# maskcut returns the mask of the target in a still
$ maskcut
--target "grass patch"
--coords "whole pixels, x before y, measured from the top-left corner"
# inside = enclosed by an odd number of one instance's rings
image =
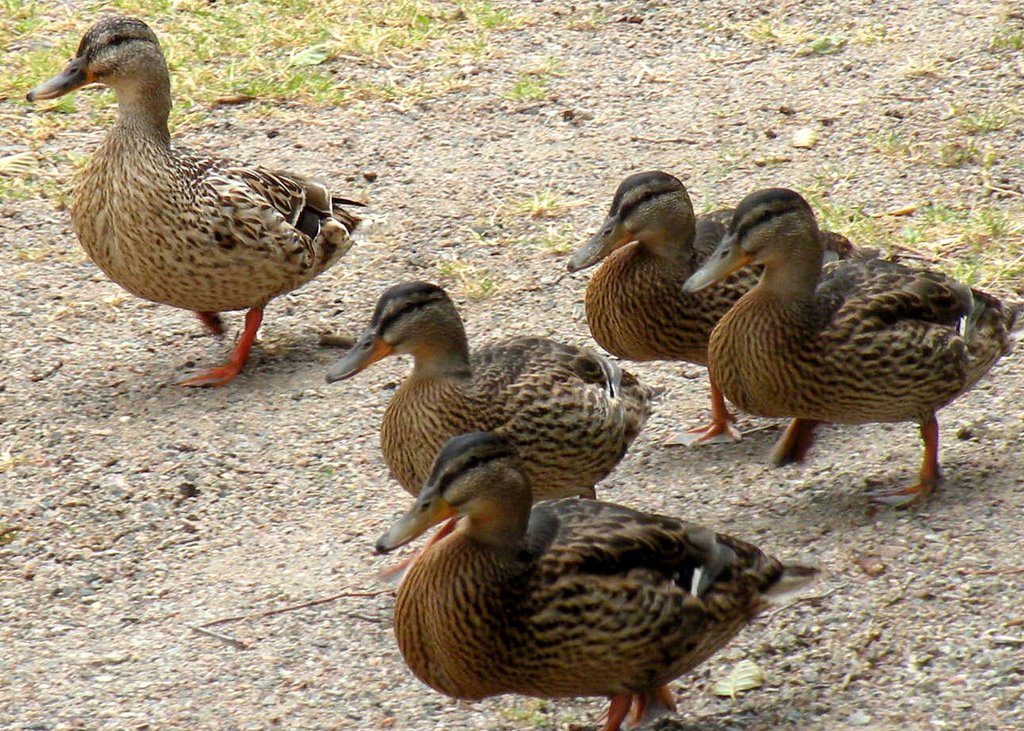
[[[805,45],[798,51],[798,55],[831,55],[839,52],[848,44],[848,39],[843,36],[826,34],[818,37]]]
[[[922,206],[908,216],[889,216],[867,213],[861,208],[828,198],[818,190],[805,192],[805,196],[815,211],[821,228],[843,234],[858,246],[875,247],[890,253],[913,252],[924,256],[926,266],[935,268],[970,285],[997,290],[1019,289],[1024,286],[1024,209],[985,204],[968,210],[940,204]]]
[[[411,103],[463,88],[469,82],[455,74],[457,68],[491,53],[493,35],[525,25],[530,19],[488,0],[350,0],[340,3],[329,0],[246,0],[212,3],[202,0],[86,0],[72,7],[57,1],[0,0],[0,138],[9,144],[1,153],[41,151],[44,143],[69,128],[93,129],[110,125],[116,110],[112,93],[79,92],[51,102],[28,106],[23,96],[32,87],[56,74],[72,56],[90,22],[111,11],[146,19],[160,38],[170,68],[174,106],[171,118],[172,133],[206,124],[210,109],[230,100],[248,102],[236,112],[241,115],[304,118],[321,109],[371,100]],[[16,199],[47,194],[45,178],[25,173],[18,183],[0,175],[0,194]]]
[[[914,150],[913,146],[900,131],[894,129],[883,132],[875,133],[868,138],[873,150],[886,157],[908,160],[914,156]]]
[[[938,59],[928,56],[911,56],[907,61],[902,70],[902,75],[908,78],[917,78],[933,76],[937,76],[940,70]]]
[[[788,47],[803,46],[815,40],[815,34],[811,29],[805,26],[787,21],[781,14],[777,13],[754,22],[741,29],[741,34],[749,40],[756,43],[771,45],[784,48]]]
[[[555,190],[549,189],[543,189],[537,191],[530,196],[513,203],[509,208],[510,213],[518,215],[525,215],[532,219],[552,218],[561,215],[572,205],[570,201]]]
[[[538,248],[551,255],[562,255],[574,250],[585,242],[586,238],[581,238],[579,233],[573,225],[569,223],[562,224],[550,224],[541,229],[532,231],[516,240],[517,244]]]
[[[1019,110],[999,105],[992,105],[983,109],[965,109],[959,116],[958,125],[961,129],[970,134],[983,134],[1003,129],[1013,121],[1019,117]]]
[[[551,97],[551,78],[557,76],[561,76],[561,61],[556,58],[547,58],[535,67],[519,74],[509,90],[502,95],[507,99],[518,102],[531,101],[541,101]]]
[[[486,299],[498,293],[498,286],[493,274],[490,270],[481,268],[458,259],[454,259],[437,264],[437,270],[445,287],[453,290],[458,294],[472,300],[481,300]]]
[[[963,141],[956,140],[942,144],[938,150],[937,162],[941,167],[958,168],[978,162],[981,158],[981,154],[976,145],[971,140]]]

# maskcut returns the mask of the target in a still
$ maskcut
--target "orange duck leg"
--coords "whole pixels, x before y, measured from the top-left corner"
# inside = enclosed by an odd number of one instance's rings
[[[236,346],[228,363],[222,366],[204,371],[194,376],[178,381],[176,385],[192,387],[216,387],[223,386],[231,382],[244,368],[264,315],[262,309],[253,308],[246,313],[244,330]],[[210,313],[199,313],[200,319],[207,323],[206,315]]]

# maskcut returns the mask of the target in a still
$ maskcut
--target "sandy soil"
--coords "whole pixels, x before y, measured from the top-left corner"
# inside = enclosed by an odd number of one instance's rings
[[[325,386],[322,373],[339,351],[318,345],[318,332],[358,332],[383,287],[410,277],[440,281],[459,298],[472,341],[527,332],[590,344],[580,304],[589,273],[566,275],[563,255],[532,241],[559,230],[581,243],[599,221],[621,176],[640,169],[663,168],[684,178],[696,203],[731,203],[758,185],[779,184],[822,190],[831,200],[877,213],[908,204],[992,205],[1021,216],[1021,115],[981,139],[996,158],[983,174],[979,163],[948,167],[881,156],[866,140],[892,129],[929,149],[949,141],[952,106],[1018,105],[1024,88],[1022,53],[987,48],[994,32],[1019,21],[988,2],[890,2],[784,3],[789,22],[854,39],[888,28],[884,39],[850,42],[837,53],[801,55],[793,45],[760,42],[742,35],[777,5],[712,1],[596,3],[608,21],[578,24],[579,7],[510,2],[536,21],[496,37],[501,52],[465,70],[473,82],[463,91],[412,105],[378,103],[325,111],[306,123],[253,122],[234,109],[211,110],[208,127],[184,140],[195,147],[323,176],[371,201],[389,219],[331,273],[269,307],[260,345],[243,376],[224,390],[188,391],[169,385],[180,373],[219,362],[231,343],[207,336],[190,314],[130,299],[80,254],[66,214],[45,201],[0,204],[0,337],[0,529],[6,529],[0,556],[0,727],[24,729],[262,729],[591,729],[604,705],[597,700],[548,703],[514,697],[464,705],[435,694],[412,678],[396,650],[389,624],[393,594],[374,574],[391,560],[372,556],[372,541],[407,504],[379,456],[377,429],[383,408],[409,364],[392,358],[347,383]],[[1020,348],[987,381],[940,414],[946,484],[925,507],[911,512],[875,511],[864,492],[913,480],[921,450],[913,425],[827,428],[804,466],[773,470],[765,462],[779,425],[746,417],[743,443],[696,450],[664,449],[659,444],[673,429],[707,418],[706,381],[697,367],[645,364],[629,367],[664,392],[655,415],[619,469],[598,490],[603,498],[700,522],[754,541],[781,556],[817,559],[829,572],[820,601],[803,603],[756,623],[719,656],[679,683],[680,717],[658,729],[1024,729],[1024,578],[1020,559],[1024,362]],[[500,98],[523,67],[559,58],[549,99],[526,103]],[[731,700],[711,696],[710,683],[747,657],[768,674],[764,687]],[[553,190],[572,204],[546,220],[513,210],[540,190]],[[104,130],[88,128],[52,140],[53,148],[91,150]],[[268,616],[257,614],[341,592],[377,592]],[[257,616],[213,627],[233,642],[197,634],[188,626],[245,613]],[[821,138],[810,151],[790,147],[791,132],[809,125]],[[936,74],[907,74],[911,58],[935,59]]]

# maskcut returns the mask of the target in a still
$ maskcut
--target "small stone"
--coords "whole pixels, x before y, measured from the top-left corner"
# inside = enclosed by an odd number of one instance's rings
[[[868,726],[871,722],[871,716],[860,710],[858,710],[849,715],[846,722],[853,726]]]

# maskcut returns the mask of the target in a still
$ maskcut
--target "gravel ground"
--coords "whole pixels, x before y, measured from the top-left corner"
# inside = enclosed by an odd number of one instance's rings
[[[190,728],[593,729],[604,703],[507,698],[466,705],[440,696],[415,681],[400,659],[389,626],[394,589],[374,577],[391,560],[372,556],[372,541],[408,503],[380,459],[377,432],[382,409],[410,364],[390,358],[352,381],[327,387],[322,373],[339,351],[319,345],[318,332],[357,333],[385,285],[420,277],[449,284],[462,306],[472,342],[525,332],[590,344],[581,309],[588,273],[565,275],[564,256],[538,239],[582,242],[601,219],[618,180],[631,171],[661,167],[683,177],[698,205],[733,202],[758,185],[779,184],[819,190],[830,200],[876,213],[911,204],[988,205],[1021,220],[1024,64],[1020,50],[989,48],[993,35],[1024,25],[1006,6],[981,1],[778,3],[708,1],[547,6],[528,2],[501,3],[533,17],[531,24],[496,35],[497,53],[462,71],[472,82],[456,93],[424,102],[357,105],[317,114],[306,123],[252,120],[235,108],[211,110],[208,127],[185,134],[189,145],[275,166],[317,172],[368,200],[389,217],[331,273],[272,305],[249,369],[226,389],[193,392],[169,385],[179,373],[220,362],[231,343],[206,336],[191,314],[131,299],[82,256],[64,213],[47,201],[0,204],[0,337],[0,653],[0,727],[21,729]],[[687,451],[659,446],[668,433],[707,417],[706,381],[696,366],[644,364],[629,367],[663,392],[656,414],[618,470],[598,488],[602,498],[694,520],[748,539],[781,556],[818,560],[829,572],[820,597],[760,620],[726,650],[678,684],[681,716],[660,729],[1024,729],[1024,576],[1020,562],[1024,364],[1019,347],[985,382],[940,414],[946,483],[924,507],[911,512],[875,511],[863,493],[914,479],[921,448],[913,425],[826,428],[805,465],[772,470],[765,461],[779,424],[745,417],[742,443]],[[951,109],[999,107],[1017,112],[975,141],[993,153],[987,162],[951,167],[882,155],[865,141],[894,129],[927,153],[958,136]],[[806,54],[789,42],[751,39],[749,30],[782,13],[790,24],[851,39],[836,53]],[[548,99],[526,103],[501,98],[520,70],[559,58]],[[710,683],[746,657],[768,674],[764,687],[731,700],[711,696]],[[91,151],[104,130],[87,127],[51,140],[52,149]],[[542,219],[514,204],[552,190],[571,204]],[[791,148],[791,133],[812,127],[820,139],[813,149]],[[194,632],[189,626],[239,614],[246,617],[213,627],[221,639]],[[278,614],[260,614],[340,593],[350,596]],[[358,73],[392,79],[415,71],[359,67]],[[932,59],[935,73],[909,73],[913,59]],[[1006,280],[994,288],[1019,295],[1020,281]]]

